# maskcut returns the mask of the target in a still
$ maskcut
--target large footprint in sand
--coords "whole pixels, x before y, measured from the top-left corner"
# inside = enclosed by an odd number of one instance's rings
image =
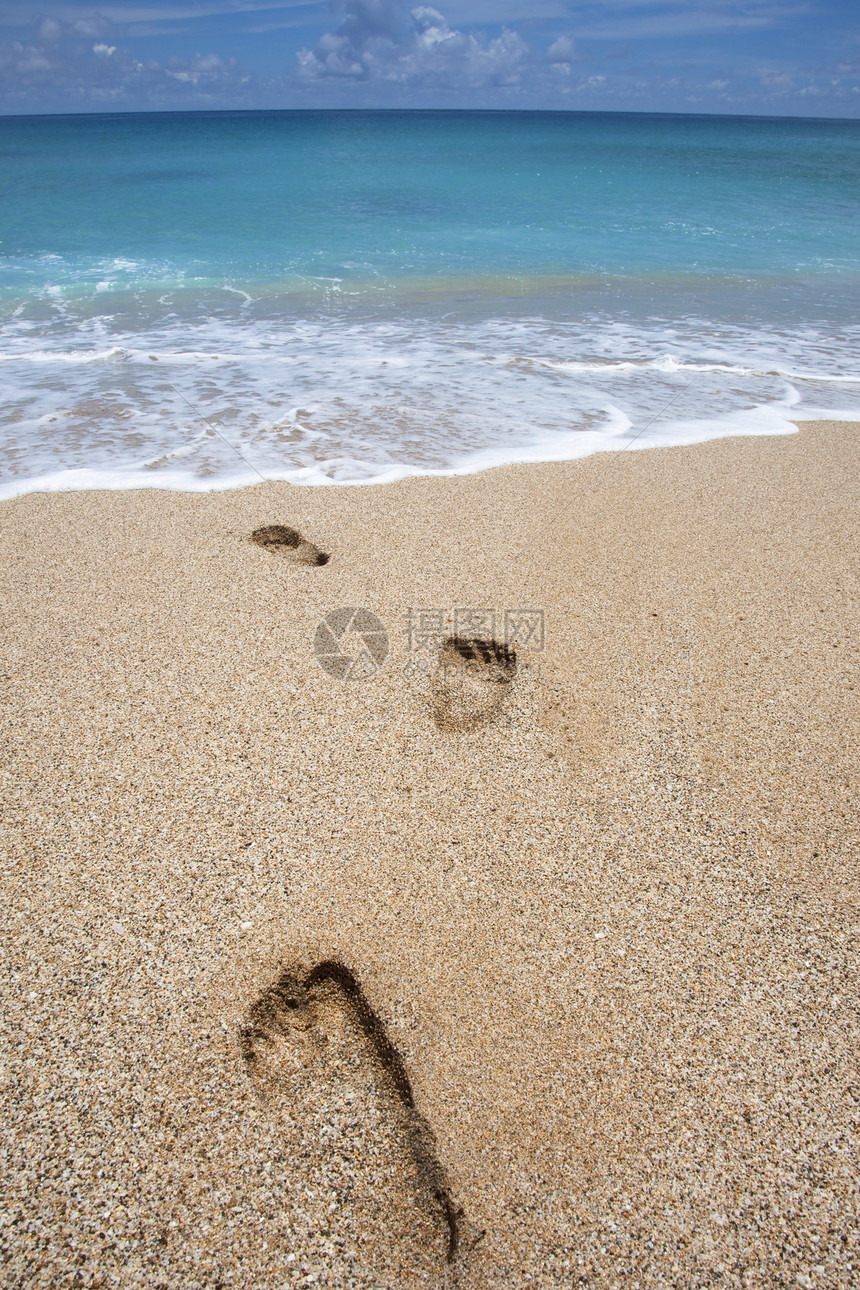
[[[261,1099],[271,1112],[294,1120],[313,1108],[314,1122],[327,1118],[325,1107],[350,1107],[350,1132],[323,1150],[338,1151],[337,1167],[351,1183],[345,1191],[340,1219],[362,1262],[403,1278],[406,1284],[438,1284],[457,1255],[462,1220],[435,1152],[433,1132],[416,1107],[407,1070],[353,973],[340,962],[326,960],[313,967],[299,964],[288,969],[251,1007],[241,1038],[243,1058]]]
[[[508,699],[516,672],[516,655],[511,647],[493,640],[450,636],[445,639],[440,650],[438,666],[432,682],[432,714],[438,728],[449,732],[470,732],[485,726],[499,715]]]
[[[266,550],[289,560],[294,563],[315,566],[322,566],[328,563],[330,557],[305,538],[296,530],[284,525],[277,524],[264,526],[253,531],[250,536],[252,542]]]

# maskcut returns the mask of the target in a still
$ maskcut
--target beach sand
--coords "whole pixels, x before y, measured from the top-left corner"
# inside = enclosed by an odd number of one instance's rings
[[[30,495],[0,505],[3,729],[2,1284],[9,1286],[285,1287],[858,1286],[858,742],[860,425],[815,422],[789,437],[736,439],[375,487],[302,489],[274,482],[227,493],[105,492]],[[501,638],[505,611],[544,610],[544,649],[516,642],[517,674],[439,662],[405,626],[430,632],[440,620],[407,612],[494,609]],[[370,650],[364,676],[332,677],[313,653],[318,623],[339,607],[366,607],[388,632],[388,654],[358,621]],[[253,529],[284,523],[332,558],[320,565],[248,541]]]

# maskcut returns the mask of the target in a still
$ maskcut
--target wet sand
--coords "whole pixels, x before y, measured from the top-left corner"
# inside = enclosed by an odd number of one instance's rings
[[[300,489],[277,483],[225,493],[102,492],[27,496],[0,505],[3,598],[2,925],[2,1284],[12,1286],[273,1287],[848,1286],[860,1283],[858,1224],[858,673],[860,661],[860,425],[814,422],[789,437],[742,439],[364,488]],[[439,659],[435,631],[480,638],[493,610],[498,640],[514,631],[515,671],[501,653]],[[304,547],[255,546],[250,532],[277,523],[297,530]],[[343,606],[369,609],[386,631],[388,649],[369,618],[318,625]]]

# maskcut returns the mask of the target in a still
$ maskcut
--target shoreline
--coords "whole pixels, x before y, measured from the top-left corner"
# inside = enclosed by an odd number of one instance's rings
[[[141,1284],[418,1285],[455,1275],[462,1286],[663,1284],[848,1285],[857,1274],[855,1106],[859,745],[858,423],[816,421],[781,434],[400,480],[374,489],[265,483],[233,491],[32,493],[0,503],[4,622],[4,938],[8,1003],[0,1094],[7,1114],[7,1266],[17,1283]],[[439,628],[461,636],[453,613],[466,607],[494,613],[543,612],[543,650],[520,640],[514,680],[434,674],[435,652],[406,647]],[[366,607],[387,633],[387,654],[366,621],[356,623],[371,660],[363,680],[323,669],[319,630],[333,610]],[[248,535],[264,524],[289,524],[330,559],[321,566],[253,545]],[[452,1229],[438,1196],[461,1208],[456,1273],[445,1263]],[[271,992],[281,978],[300,982],[292,1011]],[[383,1032],[409,1078],[379,1060]]]
[[[737,423],[738,417],[730,413],[711,421],[689,421],[688,437],[664,441],[665,425],[649,436],[647,426],[619,446],[607,432],[572,431],[566,436],[564,449],[552,441],[564,436],[548,434],[521,449],[523,455],[515,460],[506,459],[502,448],[477,451],[459,465],[438,469],[393,465],[388,473],[364,479],[335,480],[311,468],[296,468],[293,479],[263,474],[219,434],[251,474],[237,472],[220,478],[217,484],[195,481],[184,474],[160,470],[159,482],[147,483],[147,466],[113,472],[82,468],[55,472],[26,481],[19,491],[6,491],[20,487],[15,483],[0,486],[0,505],[32,495],[129,492],[133,493],[164,492],[191,495],[234,492],[263,485],[279,485],[294,489],[382,488],[410,481],[455,479],[507,468],[526,469],[535,466],[568,465],[594,456],[615,458],[629,452],[686,448],[723,439],[771,437],[796,434],[803,425],[816,425],[822,418],[795,419],[783,414],[776,404],[749,409],[745,415],[756,428],[725,430],[718,427]],[[827,418],[834,423],[860,425],[860,420],[852,415]],[[616,412],[615,434],[626,433],[623,414]],[[570,448],[578,444],[591,446],[571,455]],[[168,451],[162,454],[162,461],[175,454]]]

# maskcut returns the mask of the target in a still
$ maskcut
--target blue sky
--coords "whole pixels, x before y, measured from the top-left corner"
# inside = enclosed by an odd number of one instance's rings
[[[860,7],[855,0],[606,0],[577,4],[570,0],[439,0],[431,5],[384,0],[119,0],[93,6],[66,0],[0,0],[0,113],[275,107],[450,107],[742,113],[860,118]]]

